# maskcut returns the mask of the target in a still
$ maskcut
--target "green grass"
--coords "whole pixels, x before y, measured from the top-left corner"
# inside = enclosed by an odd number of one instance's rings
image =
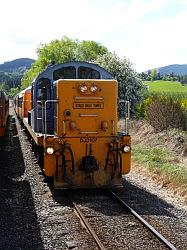
[[[163,81],[159,80],[157,81],[146,81],[145,84],[149,86],[149,92],[161,92],[167,94],[165,93],[170,93],[170,94],[174,93],[187,95],[187,85],[183,85],[179,82],[175,81]]]
[[[181,183],[186,185],[187,183],[187,168],[183,165],[178,163],[177,157],[175,156],[173,152],[169,152],[169,151],[162,148],[154,147],[154,148],[142,146],[134,146],[133,151],[133,159],[139,163],[144,165],[145,166],[151,171],[165,174],[168,178],[169,179],[173,179],[177,180]]]

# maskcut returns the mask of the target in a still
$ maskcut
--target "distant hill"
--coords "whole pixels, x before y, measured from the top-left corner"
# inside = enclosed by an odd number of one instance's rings
[[[168,75],[172,73],[174,73],[174,75],[181,75],[179,76],[187,75],[187,64],[172,64],[174,65],[170,65],[163,67],[158,68],[157,71],[162,75]]]
[[[23,74],[26,70],[30,68],[32,63],[34,63],[35,60],[27,58],[19,58],[21,59],[16,59],[12,61],[5,62],[2,64],[0,64],[0,72],[14,73]]]
[[[31,68],[31,64],[35,62],[34,61],[33,59],[25,58],[22,58],[6,62],[2,64],[0,64],[0,89],[4,90],[7,94],[11,88],[15,88],[20,87],[22,77],[23,77],[25,71]]]

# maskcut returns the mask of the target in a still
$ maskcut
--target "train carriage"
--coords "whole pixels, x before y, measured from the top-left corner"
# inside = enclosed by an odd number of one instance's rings
[[[6,126],[9,110],[9,101],[7,96],[1,89],[0,92],[0,137],[3,137],[5,133]]]
[[[24,90],[23,90],[18,94],[15,96],[14,101],[16,109],[16,113],[21,119],[29,117],[28,116],[29,111],[30,113],[31,107],[31,86],[29,86],[29,87]]]
[[[130,135],[125,131],[119,134],[117,128],[118,118],[117,111],[118,83],[110,73],[101,67],[95,64],[75,61],[56,65],[52,65],[45,69],[33,82],[31,87],[31,108],[28,119],[24,113],[23,121],[38,147],[42,148],[43,156],[43,168],[46,175],[54,178],[54,188],[61,188],[98,187],[120,187],[122,184],[122,174],[127,174],[130,170],[130,158],[131,154],[130,141]]]

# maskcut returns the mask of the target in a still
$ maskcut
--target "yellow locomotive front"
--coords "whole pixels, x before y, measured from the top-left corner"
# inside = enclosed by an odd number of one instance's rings
[[[44,170],[47,176],[54,176],[54,187],[58,188],[91,187],[120,187],[122,184],[122,174],[128,173],[130,169],[130,136],[124,133],[119,134],[117,130],[118,117],[117,114],[117,107],[118,85],[116,80],[90,79],[59,79],[54,86],[54,115],[54,137],[48,136],[44,136]]]

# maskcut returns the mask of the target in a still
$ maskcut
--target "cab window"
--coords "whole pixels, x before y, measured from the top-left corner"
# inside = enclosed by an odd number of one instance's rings
[[[100,75],[99,71],[93,69],[88,67],[79,67],[78,72],[78,78],[81,79],[100,79]]]
[[[49,79],[47,78],[40,78],[37,83],[37,100],[43,102],[47,101],[45,100],[50,100],[51,98],[51,83]],[[50,106],[48,102],[48,107]]]
[[[76,79],[76,71],[75,67],[71,66],[69,67],[65,67],[58,69],[53,72],[53,78],[54,80],[63,79]]]

